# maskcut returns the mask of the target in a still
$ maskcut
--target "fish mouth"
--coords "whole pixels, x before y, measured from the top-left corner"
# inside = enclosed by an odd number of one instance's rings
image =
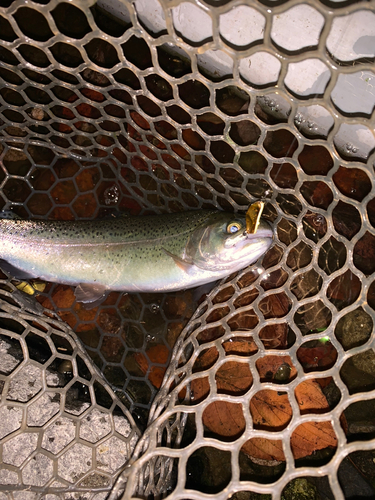
[[[272,228],[259,228],[256,233],[249,233],[245,231],[234,240],[227,240],[224,247],[228,249],[233,248],[241,249],[239,248],[249,248],[249,245],[253,245],[257,247],[267,248],[272,244],[274,234]]]
[[[247,240],[262,239],[273,239],[273,230],[270,228],[257,228],[259,229],[255,232],[257,233],[249,233],[246,231],[243,233],[245,237],[246,235]]]
[[[236,268],[241,269],[253,264],[268,251],[272,244],[273,240],[273,231],[267,228],[259,230],[255,234],[245,232],[241,240],[236,242],[237,243],[230,248],[230,257],[232,262],[237,262]]]

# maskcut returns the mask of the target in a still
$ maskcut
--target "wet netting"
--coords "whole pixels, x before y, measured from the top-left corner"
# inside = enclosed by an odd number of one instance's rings
[[[36,498],[87,498],[101,499],[106,497],[119,472],[131,455],[139,436],[139,431],[132,417],[93,364],[74,333],[66,324],[34,302],[23,296],[12,283],[1,279],[0,284],[0,384],[2,395],[0,410],[1,463],[0,476],[0,498],[9,498],[4,492],[13,493],[13,498],[25,499]]]
[[[254,266],[224,280],[211,291],[189,290],[166,294],[110,294],[101,305],[88,310],[75,300],[73,287],[37,282],[36,298],[18,290],[25,287],[4,275],[0,285],[0,500],[54,500],[155,498],[192,499],[208,498],[247,500],[375,498],[375,342],[373,324],[375,305],[375,191],[374,186],[375,2],[328,1],[128,0],[22,1],[0,0],[0,207],[24,218],[71,220],[118,216],[119,212],[138,215],[209,208],[243,213],[256,200],[265,201],[264,216],[275,229],[274,245]]]

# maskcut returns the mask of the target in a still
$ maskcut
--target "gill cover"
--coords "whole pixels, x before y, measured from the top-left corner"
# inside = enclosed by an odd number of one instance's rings
[[[202,225],[195,229],[189,237],[185,250],[184,261],[208,271],[217,271],[228,268],[241,250],[242,244],[246,241],[247,237],[245,233],[246,225],[245,218],[224,212],[219,213],[210,216]]]

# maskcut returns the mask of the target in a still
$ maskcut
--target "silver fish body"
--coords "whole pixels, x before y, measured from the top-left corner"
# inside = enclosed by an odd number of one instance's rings
[[[189,288],[222,278],[255,262],[271,245],[273,236],[272,229],[262,220],[256,235],[247,234],[245,217],[223,212],[199,210],[197,211],[154,216],[124,217],[108,220],[80,221],[20,220],[0,219],[0,259],[14,270],[13,274],[21,279],[36,277],[43,280],[79,286],[76,290],[77,301],[94,302],[108,290],[135,292],[164,292]]]

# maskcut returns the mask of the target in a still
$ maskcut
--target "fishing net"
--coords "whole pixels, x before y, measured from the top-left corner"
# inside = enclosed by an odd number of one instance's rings
[[[130,414],[108,385],[83,349],[75,334],[67,325],[17,290],[9,281],[0,280],[0,327],[1,379],[2,398],[0,407],[2,444],[1,490],[13,494],[13,498],[37,498],[49,491],[46,498],[90,498],[101,499],[106,497],[119,471],[130,457],[139,436],[139,432]]]
[[[192,291],[164,295],[112,293],[100,307],[88,311],[75,302],[71,287],[49,284],[37,298],[44,307],[55,310],[80,338],[44,314],[31,318],[23,306],[1,304],[3,394],[1,412],[9,421],[1,438],[0,499],[105,498],[119,476],[109,498],[139,498],[167,496],[174,498],[252,498],[373,498],[375,431],[375,363],[373,321],[375,305],[375,259],[374,134],[373,130],[375,9],[373,2],[176,1],[34,1],[0,1],[0,113],[1,207],[26,218],[74,219],[112,216],[114,211],[141,214],[212,208],[244,212],[255,199],[265,201],[264,217],[275,227],[275,244],[255,266],[227,279],[203,298]],[[132,411],[143,434],[130,457],[138,431],[127,410]],[[15,286],[4,280],[5,296],[14,298]],[[117,459],[98,458],[103,448],[114,451]],[[73,451],[82,455],[81,465],[73,471]],[[87,408],[70,411],[80,397]],[[12,445],[23,451],[12,458]],[[93,361],[81,350],[80,340]]]

